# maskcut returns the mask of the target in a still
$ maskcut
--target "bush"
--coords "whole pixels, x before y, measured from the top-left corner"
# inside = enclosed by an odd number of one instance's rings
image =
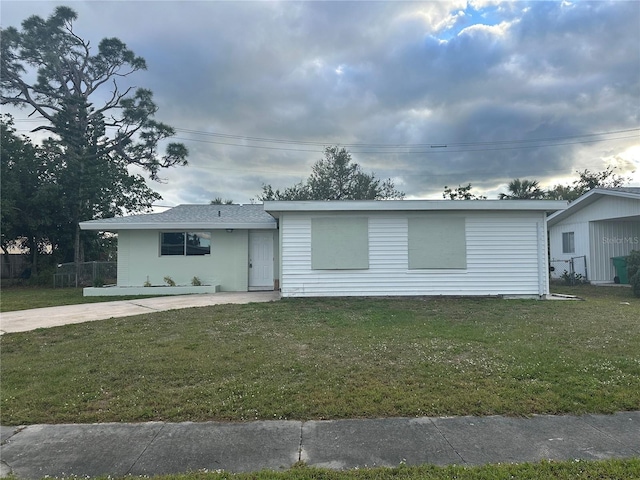
[[[176,285],[175,281],[169,276],[165,276],[164,279],[165,282],[168,286],[175,287]]]
[[[636,297],[640,297],[640,251],[636,250],[632,250],[627,258],[627,271],[629,279],[629,282],[632,286],[633,292]]]
[[[53,287],[53,277],[56,272],[56,268],[52,266],[48,266],[40,269],[37,274],[33,275],[32,273],[28,279],[28,285],[33,286],[49,287]]]
[[[194,276],[191,282],[192,286],[201,286],[202,284],[201,280],[196,276]]]
[[[566,285],[576,285],[586,283],[582,274],[573,272],[569,273],[566,269],[564,271],[560,278],[564,281]]]

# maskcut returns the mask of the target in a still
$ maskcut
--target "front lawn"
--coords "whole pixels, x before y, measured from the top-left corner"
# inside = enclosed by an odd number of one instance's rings
[[[125,300],[150,297],[148,296],[123,296],[83,297],[83,288],[62,288],[40,287],[10,286],[1,285],[0,290],[0,312],[4,312],[46,307]],[[613,287],[592,286],[588,285],[568,286],[561,284],[553,284],[551,290],[555,293],[564,293],[578,295],[587,295],[591,297],[605,297],[609,298],[618,297],[624,299],[634,298],[630,288],[621,286]]]
[[[5,335],[0,339],[2,372],[1,419],[3,425],[42,423],[169,420],[174,421],[359,418],[364,417],[509,414],[514,415],[601,412],[640,409],[640,299],[597,292],[599,296],[583,295],[587,301],[552,301],[451,298],[293,299],[264,304],[232,305],[187,309]]]

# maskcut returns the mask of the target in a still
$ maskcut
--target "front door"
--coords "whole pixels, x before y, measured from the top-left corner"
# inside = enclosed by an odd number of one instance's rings
[[[249,290],[273,290],[274,286],[273,269],[274,256],[273,251],[273,231],[268,231],[264,232],[258,231],[250,231],[249,236]]]

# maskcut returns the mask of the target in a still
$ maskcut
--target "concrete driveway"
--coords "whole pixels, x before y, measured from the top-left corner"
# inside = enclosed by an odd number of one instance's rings
[[[169,296],[132,300],[93,303],[74,305],[42,308],[0,313],[0,334],[28,331],[40,328],[46,328],[76,323],[122,317],[169,310],[225,304],[243,304],[257,302],[267,302],[280,300],[280,292],[269,291],[267,292],[223,292],[214,294]]]

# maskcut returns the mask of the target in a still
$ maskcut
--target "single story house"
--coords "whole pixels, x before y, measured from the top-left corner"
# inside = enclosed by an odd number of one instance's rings
[[[607,189],[597,188],[589,191],[571,203],[568,207],[549,216],[548,221],[550,252],[550,265],[555,268],[551,275],[558,278],[565,272],[578,274],[592,283],[613,283],[617,273],[612,258],[626,256],[633,250],[640,250],[640,188],[627,188]]]
[[[395,200],[391,201],[272,201],[259,205],[182,205],[160,213],[82,222],[81,229],[118,232],[118,272],[116,289],[140,288],[138,293],[151,293],[143,285],[161,286],[168,275],[179,285],[188,286],[194,276],[221,291],[244,291],[258,289],[280,290],[283,297],[313,296],[459,295],[543,297],[549,293],[546,214],[566,207],[564,201],[514,200],[454,201],[449,200]]]
[[[180,205],[164,212],[93,220],[80,223],[81,229],[114,232],[118,233],[117,278],[117,288],[101,289],[85,288],[85,295],[154,294],[189,293],[185,286],[195,287],[192,292],[271,290],[279,288],[273,281],[279,277],[278,260],[274,255],[278,250],[277,221],[265,211],[261,205],[236,205]],[[167,289],[165,277],[170,277],[180,288],[176,290]],[[148,289],[144,285],[154,287],[165,286],[161,289]],[[199,287],[192,283],[203,283]]]
[[[514,200],[453,201],[449,200],[398,200],[394,201],[324,201],[264,202],[264,210],[279,220],[280,287],[283,297],[314,296],[458,295],[543,297],[549,294],[546,213],[567,207],[565,201]]]

